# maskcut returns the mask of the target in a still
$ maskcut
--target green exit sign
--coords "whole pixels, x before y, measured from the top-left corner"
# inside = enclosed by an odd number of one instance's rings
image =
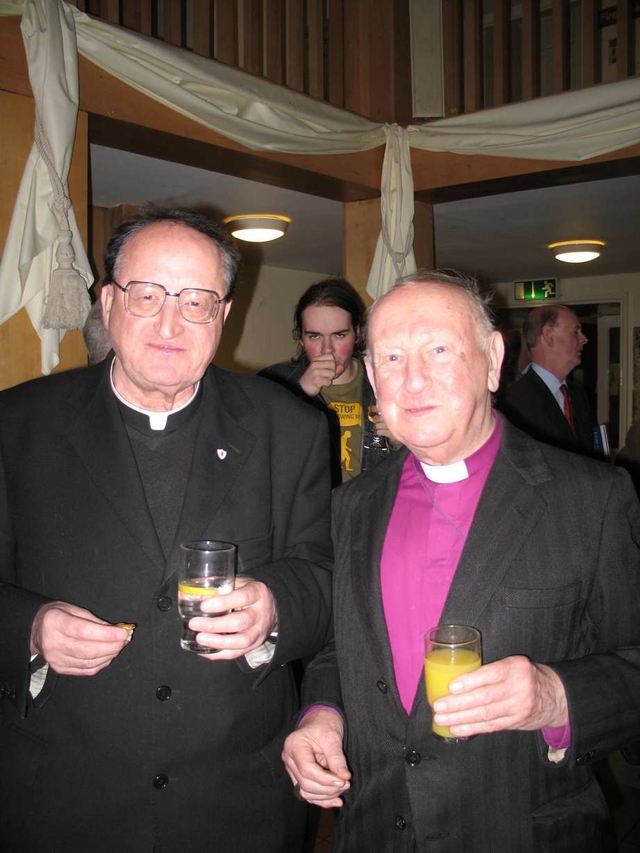
[[[545,279],[521,281],[514,282],[515,299],[528,301],[554,299],[557,295],[556,286],[557,280],[554,278],[550,279]]]

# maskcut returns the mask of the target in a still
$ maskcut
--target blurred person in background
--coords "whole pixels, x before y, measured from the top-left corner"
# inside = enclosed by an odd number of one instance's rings
[[[331,464],[333,485],[350,480],[381,462],[398,446],[390,437],[362,363],[362,339],[365,307],[359,293],[343,278],[329,278],[311,285],[301,297],[294,311],[293,337],[299,344],[299,353],[292,361],[275,364],[263,370],[260,374],[288,388],[300,398],[326,413],[329,420],[332,448]]]

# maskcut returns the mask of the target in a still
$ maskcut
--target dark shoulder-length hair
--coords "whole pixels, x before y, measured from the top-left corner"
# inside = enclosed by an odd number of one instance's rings
[[[305,309],[311,306],[323,306],[340,308],[349,314],[353,328],[356,333],[356,343],[354,351],[357,355],[361,355],[363,351],[363,339],[362,334],[366,310],[362,298],[349,282],[343,278],[337,277],[330,277],[313,284],[307,289],[299,300],[294,311],[293,337],[300,346],[300,354],[302,350],[301,341],[303,329],[302,324],[302,315]]]

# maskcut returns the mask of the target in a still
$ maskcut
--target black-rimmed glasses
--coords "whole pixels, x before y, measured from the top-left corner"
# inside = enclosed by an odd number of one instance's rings
[[[220,304],[226,301],[226,297],[220,297],[218,293],[212,290],[193,288],[185,288],[178,292],[170,292],[162,285],[153,282],[137,281],[129,281],[124,287],[113,280],[111,283],[120,289],[124,295],[124,306],[127,313],[139,317],[153,317],[159,314],[165,304],[167,296],[176,297],[178,301],[178,307],[181,315],[186,321],[194,323],[209,323],[216,319]]]

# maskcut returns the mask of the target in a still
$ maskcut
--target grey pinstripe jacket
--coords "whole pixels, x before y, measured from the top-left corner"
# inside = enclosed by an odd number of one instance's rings
[[[406,452],[334,492],[333,512],[336,559],[333,590],[335,639],[308,669],[304,702],[340,702],[347,719],[347,754],[353,777],[334,835],[334,853],[427,853],[512,853],[599,853],[606,849],[607,809],[593,772],[593,762],[640,735],[640,507],[626,474],[608,465],[537,443],[504,421],[501,446],[482,496],[440,621],[476,625],[482,632],[485,663],[518,653],[553,666],[566,686],[573,743],[560,764],[549,763],[547,746],[539,732],[505,732],[479,736],[464,745],[442,744],[430,735],[431,716],[421,680],[410,716],[405,711],[398,695],[382,606],[378,561]]]

